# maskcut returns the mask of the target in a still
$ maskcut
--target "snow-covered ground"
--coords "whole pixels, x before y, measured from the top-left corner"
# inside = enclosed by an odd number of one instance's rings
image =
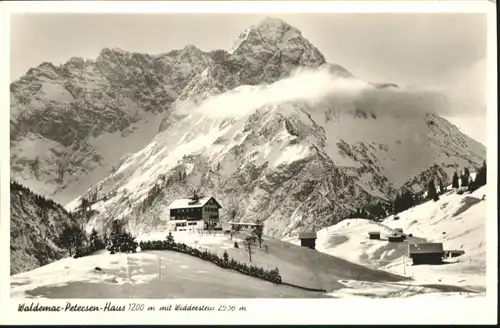
[[[329,296],[283,285],[279,285],[244,275],[232,270],[223,269],[209,262],[187,255],[175,252],[161,251],[140,252],[133,254],[110,254],[104,251],[100,253],[77,259],[67,258],[31,271],[11,276],[11,298],[80,298],[84,299],[101,298],[153,298],[157,299],[174,298],[286,298],[310,298],[327,297]]]
[[[72,282],[83,281],[87,281],[92,283],[103,282],[112,282],[116,284],[125,284],[125,279],[106,272],[125,266],[128,258],[133,257],[144,259],[148,257],[148,254],[120,254],[112,255],[107,252],[103,252],[100,254],[83,258],[82,260],[69,257],[49,264],[30,271],[11,276],[11,298],[26,297],[26,292],[42,287],[53,286],[63,286]],[[106,268],[107,271],[101,272],[96,271],[94,267]],[[137,281],[144,281],[144,278]]]
[[[385,295],[395,288],[401,296],[431,292],[433,288],[446,285],[443,289],[452,291],[454,286],[477,292],[479,294],[457,293],[464,295],[484,295],[486,288],[486,245],[485,241],[486,201],[483,197],[487,189],[483,187],[474,192],[461,195],[451,192],[441,196],[438,202],[430,201],[398,214],[396,220],[392,215],[380,223],[362,219],[349,219],[327,228],[318,231],[317,250],[356,263],[413,278],[411,283],[405,283],[408,288],[401,290],[394,284],[344,282],[349,288],[334,293],[335,296],[347,295]],[[423,265],[413,266],[408,255],[408,242],[442,242],[445,250],[461,250],[466,253],[458,257],[446,259],[444,265]],[[403,229],[404,233],[413,235],[402,243],[389,243],[386,237],[397,228]],[[382,240],[370,240],[367,234],[372,231],[380,231]],[[300,242],[293,237],[287,241],[297,244]],[[420,285],[417,289],[409,285]],[[426,290],[422,290],[422,286],[428,286]]]
[[[433,280],[417,279],[410,272],[408,260],[404,263],[406,271],[401,267],[388,268],[388,264],[394,264],[404,252],[403,248],[397,251],[385,241],[378,242],[387,246],[373,245],[364,241],[366,238],[362,237],[348,243],[341,243],[342,240],[348,240],[346,236],[328,234],[328,229],[319,231],[318,252],[299,246],[297,240],[289,240],[291,243],[265,238],[263,244],[268,246],[268,252],[259,248],[254,249],[252,253],[252,264],[271,269],[277,266],[280,270],[283,281],[311,288],[326,289],[327,294],[336,298],[355,297],[375,297],[379,298],[400,297],[420,297],[424,294],[430,294],[442,296],[459,295],[465,297],[475,297],[483,295],[481,287],[474,289],[472,285],[485,285],[482,281],[472,283],[471,276],[467,276],[470,285],[457,283],[452,280],[437,282]],[[201,234],[186,232],[171,232],[175,240],[199,248],[205,248],[220,255],[226,250],[231,258],[249,263],[247,251],[242,246],[242,236],[236,236],[231,240],[227,235],[219,234]],[[386,233],[390,233],[393,229],[365,220],[347,220],[337,225],[338,231],[351,235],[367,235],[368,231],[382,228]],[[137,240],[163,240],[169,232],[165,231],[138,236]],[[414,279],[392,279],[396,276],[384,276],[385,272],[392,273]],[[343,247],[335,249],[336,253],[328,253],[328,246],[333,243]],[[363,251],[357,253],[351,249],[360,245]],[[240,249],[233,248],[234,241],[239,241]],[[461,280],[459,275],[455,273],[454,277]],[[407,244],[399,244],[400,247],[407,247]]]
[[[380,223],[362,219],[347,219],[336,225],[318,231],[317,250],[300,247],[297,240],[291,239],[284,241],[264,237],[263,248],[256,247],[252,252],[252,264],[268,269],[278,267],[284,282],[311,288],[327,290],[326,296],[338,298],[363,297],[379,298],[439,296],[479,297],[485,295],[486,287],[485,201],[483,197],[485,190],[484,186],[473,193],[460,195],[452,192],[441,196],[438,202],[427,202],[399,214],[396,221],[392,215]],[[219,268],[210,263],[187,255],[166,251],[149,251],[132,254],[119,254],[111,255],[104,251],[94,255],[78,259],[67,258],[31,271],[11,276],[11,297],[81,297],[81,293],[90,298],[104,295],[104,291],[113,297],[130,297],[130,293],[150,297],[278,297],[321,297],[321,293],[303,292],[295,288],[270,284],[232,271]],[[204,248],[221,255],[225,250],[233,259],[250,263],[247,250],[243,248],[242,235],[232,237],[222,233],[173,232],[174,239],[200,249]],[[413,266],[407,255],[408,242],[419,242],[423,241],[443,242],[445,250],[463,250],[466,254],[446,260],[447,264]],[[385,238],[398,227],[408,234],[413,234],[404,243],[389,243]],[[164,240],[170,231],[166,230],[137,236],[136,241]],[[369,240],[367,234],[372,231],[381,231],[381,240]],[[219,287],[207,288],[208,281]],[[234,248],[234,241],[239,241],[240,248]]]

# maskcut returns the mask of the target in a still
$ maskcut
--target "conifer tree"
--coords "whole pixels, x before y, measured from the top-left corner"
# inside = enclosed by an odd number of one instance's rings
[[[255,227],[253,233],[256,237],[258,241],[259,247],[260,248],[262,247],[263,233],[263,226],[261,221],[259,220],[255,223],[259,224],[259,225]]]
[[[434,180],[430,180],[428,186],[428,197],[433,200],[435,201],[439,200],[439,198],[437,194],[434,182]]]
[[[482,186],[486,185],[486,161],[483,161],[483,165],[482,166],[478,171],[476,178],[477,182],[477,186],[478,188]]]
[[[396,214],[400,212],[401,210],[401,197],[399,193],[397,193],[396,196],[394,203],[394,213]]]
[[[459,180],[458,173],[455,171],[453,175],[452,182],[452,188],[456,188],[455,189],[459,188]]]
[[[439,180],[440,194],[444,194],[445,192],[445,188],[442,181],[443,180]]]
[[[407,207],[406,209],[413,207],[415,205],[414,202],[413,196],[411,191],[409,190],[407,190]]]
[[[457,189],[458,189],[459,185],[458,180],[458,174],[456,170],[453,174],[453,178],[451,180],[451,187]]]
[[[464,171],[461,177],[461,186],[464,187],[468,186],[469,185],[470,173],[468,168],[464,168]]]
[[[73,250],[81,246],[85,240],[85,236],[83,232],[78,227],[74,227],[66,226],[63,230],[59,236],[58,241],[61,246],[65,248],[69,251],[71,257],[73,253]]]
[[[104,248],[104,244],[99,237],[97,231],[94,229],[92,229],[89,239],[91,246],[95,249],[100,249]]]

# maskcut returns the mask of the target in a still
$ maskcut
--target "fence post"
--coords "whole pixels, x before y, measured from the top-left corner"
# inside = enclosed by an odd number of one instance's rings
[[[162,277],[161,276],[161,257],[158,257],[159,261],[159,278],[160,282]]]
[[[404,276],[406,276],[405,269],[406,268],[405,263],[405,256],[403,253],[403,272]]]

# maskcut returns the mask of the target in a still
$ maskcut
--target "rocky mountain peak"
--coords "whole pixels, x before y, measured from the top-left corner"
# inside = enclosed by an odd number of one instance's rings
[[[283,35],[287,31],[291,30],[295,33],[302,34],[299,30],[293,27],[282,19],[271,17],[268,16],[255,26],[256,31],[257,30],[264,36],[274,37],[278,35]]]
[[[80,69],[84,68],[85,64],[85,60],[83,58],[79,57],[71,57],[64,65],[64,66],[69,67],[74,67]]]
[[[298,66],[315,68],[326,62],[324,55],[306,39],[299,30],[282,20],[277,18],[267,17],[258,24],[250,27],[240,35],[231,48],[229,60],[232,62],[232,66],[238,70],[243,83],[251,85],[263,83],[271,83],[289,75]]]
[[[45,69],[55,69],[55,66],[50,62],[43,62],[36,68]]]
[[[194,45],[188,44],[182,50],[182,52],[187,53],[201,53],[202,51]]]

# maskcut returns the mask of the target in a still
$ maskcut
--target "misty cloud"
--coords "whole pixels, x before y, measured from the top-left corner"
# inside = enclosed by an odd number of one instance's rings
[[[289,77],[269,85],[255,86],[241,86],[225,93],[210,97],[197,105],[188,102],[180,105],[176,110],[176,114],[185,115],[201,115],[213,117],[243,117],[249,115],[257,109],[270,110],[272,106],[288,102],[300,102],[309,105],[311,110],[324,110],[325,106],[341,111],[351,111],[360,110],[380,116],[384,115],[412,117],[429,113],[447,114],[449,108],[447,99],[443,94],[429,90],[392,88],[377,88],[372,84],[356,78],[346,78],[333,75],[323,68],[311,69],[301,69],[297,70]]]

